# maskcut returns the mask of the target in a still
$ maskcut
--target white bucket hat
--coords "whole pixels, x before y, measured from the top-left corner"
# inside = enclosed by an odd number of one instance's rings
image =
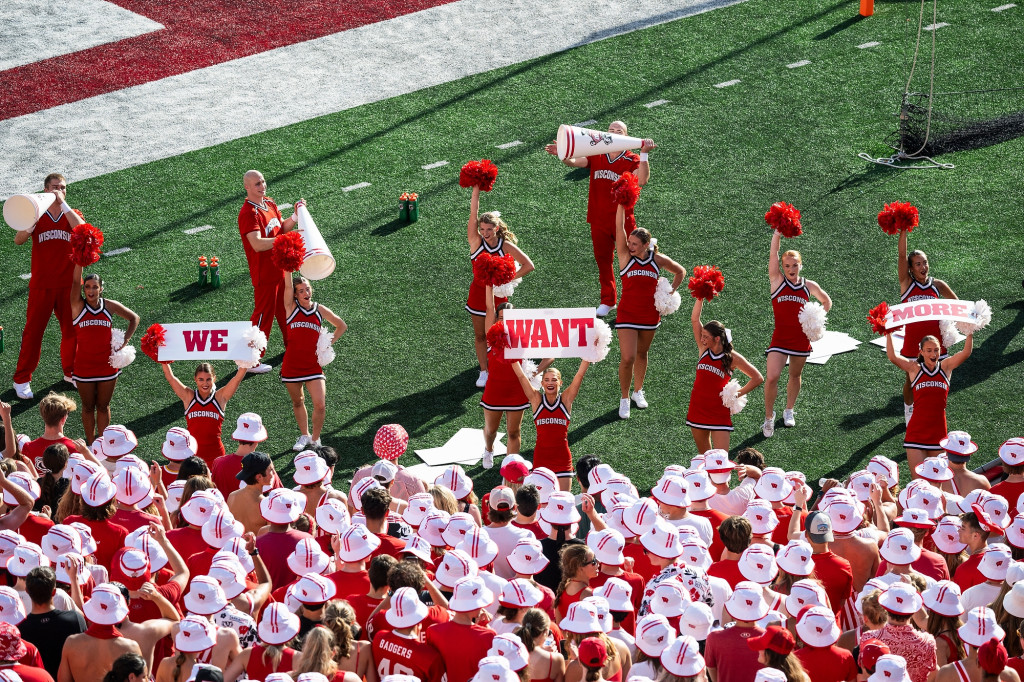
[[[909,508],[903,510],[903,514],[894,520],[895,524],[900,527],[928,529],[934,529],[936,524],[932,520],[927,511],[920,509]]]
[[[779,520],[771,506],[771,503],[763,499],[755,498],[747,506],[742,515],[746,519],[750,522],[753,535],[766,535],[772,533],[779,524]]]
[[[876,590],[883,592],[888,589],[888,584],[880,578],[876,577],[868,580],[856,598],[854,603],[855,609],[859,614],[863,615],[863,601]]]
[[[122,622],[128,615],[128,606],[119,589],[110,583],[104,583],[94,588],[90,599],[85,602],[83,610],[85,616],[90,622],[101,625],[115,625]]]
[[[761,586],[756,583],[741,580],[736,586],[732,594],[725,603],[725,609],[730,616],[739,621],[752,622],[758,621],[768,613],[770,606],[764,600]]]
[[[831,646],[838,640],[841,633],[837,624],[835,615],[830,609],[819,606],[812,606],[804,612],[797,621],[796,626],[797,633],[801,640],[809,646],[822,648]]]
[[[546,504],[551,493],[558,489],[558,482],[556,474],[546,467],[537,467],[530,472],[523,480],[523,485],[534,485],[538,490],[542,504]]]
[[[1007,440],[1000,447],[998,453],[1001,460],[1005,463],[1011,466],[1018,466],[1024,464],[1024,438],[1015,437]]]
[[[658,517],[652,529],[640,538],[640,543],[649,552],[665,559],[676,559],[682,552],[682,547],[679,538],[679,529]]]
[[[739,573],[747,580],[762,585],[769,585],[778,574],[779,570],[775,557],[770,548],[762,544],[753,544],[743,551],[738,562]]]
[[[678,507],[689,507],[691,502],[687,494],[686,483],[684,479],[678,476],[664,475],[656,484],[651,492],[651,497],[661,504]]]
[[[246,541],[242,538],[233,538],[225,544],[221,551],[225,551],[230,552],[235,555],[242,565],[247,574],[254,571],[254,563],[246,548]]]
[[[81,534],[73,527],[65,524],[54,524],[42,538],[40,545],[43,553],[50,561],[55,562],[61,555],[71,552],[82,554]]]
[[[867,682],[911,682],[911,678],[907,671],[907,665],[905,659],[901,656],[890,654],[884,654],[877,659],[874,673],[868,678]]]
[[[353,507],[360,512],[362,508],[362,503],[361,498],[364,493],[370,489],[384,487],[376,479],[371,476],[367,476],[356,481],[351,487],[349,497]]]
[[[607,487],[607,482],[617,474],[610,465],[602,463],[591,469],[588,475],[588,484],[589,482],[588,492],[593,495],[603,492]]]
[[[432,496],[428,493],[416,493],[409,497],[407,508],[404,511],[402,515],[403,520],[413,528],[417,528],[422,522],[428,512],[435,507]]]
[[[1006,545],[1002,543],[994,543],[986,546],[982,551],[982,556],[977,568],[982,575],[989,580],[996,580],[1001,581],[1005,580],[1007,571],[1012,560],[1012,556],[1010,548]]]
[[[679,619],[679,630],[681,634],[690,636],[700,641],[705,640],[712,630],[715,619],[711,608],[702,602],[690,602]]]
[[[698,568],[706,572],[712,564],[711,558],[708,552],[708,547],[698,536],[692,535],[681,540],[682,558],[686,566]]]
[[[168,563],[168,559],[165,552],[159,544],[148,532],[148,528],[141,527],[127,536],[125,540],[125,546],[134,548],[144,552],[149,560],[151,571],[155,572],[165,567]]]
[[[636,537],[636,535],[626,527],[623,521],[623,513],[630,507],[632,503],[618,503],[607,509],[606,513],[602,514],[602,519],[607,527],[617,531],[626,539]]]
[[[697,502],[709,499],[715,495],[716,491],[715,487],[706,471],[700,470],[692,470],[684,473],[683,478],[686,483],[687,494],[692,502]]]
[[[62,555],[58,561],[53,563],[56,575],[56,580],[61,583],[72,584],[72,579],[70,571],[77,561],[78,571],[75,580],[80,584],[84,584],[88,581],[90,574],[89,570],[83,556],[77,553],[71,552]]]
[[[701,673],[706,667],[704,658],[701,654],[697,640],[690,636],[685,635],[676,638],[660,656],[660,660],[665,669],[674,675],[684,677],[693,677]]]
[[[499,656],[486,656],[477,663],[478,670],[469,682],[517,682],[520,678],[516,673],[511,670],[509,661],[503,657]]]
[[[465,552],[476,561],[478,566],[489,566],[497,557],[499,550],[498,546],[490,537],[486,529],[475,526],[467,530],[463,536],[462,541],[455,548]]]
[[[992,609],[980,606],[970,610],[967,614],[964,624],[958,630],[958,634],[963,642],[972,646],[979,648],[993,638],[1003,640],[1006,633],[997,623]]]
[[[871,458],[867,466],[868,471],[883,478],[890,489],[898,483],[898,464],[893,460],[883,455],[876,455]]]
[[[295,470],[293,476],[294,482],[299,485],[314,485],[323,482],[330,472],[326,461],[314,452],[309,451],[299,453],[294,459],[293,462]]]
[[[8,475],[7,479],[29,493],[33,501],[38,500],[41,493],[40,487],[36,480],[24,472],[16,471]],[[2,498],[5,504],[9,505],[17,505],[17,499],[8,491],[4,489]]]
[[[866,469],[854,472],[850,476],[846,488],[854,493],[859,502],[867,502],[870,498],[870,494],[872,487],[876,482],[876,474]]]
[[[65,471],[71,470],[69,481],[71,489],[74,494],[81,494],[81,488],[90,477],[101,470],[101,466],[89,460],[79,459],[75,460],[69,459],[68,464]]]
[[[223,555],[214,559],[208,572],[209,577],[215,579],[221,587],[227,599],[232,600],[246,591],[245,572],[237,558],[232,555]]]
[[[322,574],[330,568],[330,556],[323,551],[317,541],[311,538],[304,538],[297,543],[294,550],[287,558],[287,565],[296,575],[301,576],[311,573]]]
[[[138,444],[138,442],[134,432],[122,425],[109,425],[104,430],[101,437],[102,441],[102,454],[108,459],[115,459],[134,451]]]
[[[617,475],[607,482],[607,487],[600,495],[601,502],[607,508],[617,502],[622,502],[627,501],[631,503],[639,499],[639,493],[628,477],[621,475]]]
[[[650,658],[659,657],[669,646],[675,638],[675,631],[664,616],[650,614],[637,621],[635,633],[635,641],[637,648]]]
[[[727,451],[723,449],[711,449],[704,452],[704,469],[710,473],[731,473],[733,469],[737,468],[737,465],[730,460]]]
[[[147,481],[150,472],[150,468],[149,464],[134,454],[129,454],[121,457],[114,464],[114,476],[123,469],[128,468],[134,468],[139,470],[147,476]]]
[[[851,501],[839,499],[829,504],[824,510],[831,520],[834,532],[845,533],[850,533],[857,529],[861,524],[863,520],[863,511],[856,500]]]
[[[598,621],[601,626],[601,631],[606,634],[612,631],[613,627],[613,621],[610,612],[610,607],[607,600],[597,595],[592,595],[581,600],[592,605],[597,613]]]
[[[452,597],[449,601],[449,609],[454,612],[459,613],[469,612],[488,607],[495,601],[495,595],[487,586],[481,577],[474,575],[462,578],[455,583],[452,590]]]
[[[354,563],[365,560],[378,549],[382,541],[379,537],[369,532],[365,526],[354,524],[341,534],[337,554],[340,559],[347,563]]]
[[[915,473],[923,479],[933,482],[941,482],[953,479],[953,473],[949,468],[948,458],[936,456],[927,458],[919,465],[915,469]]]
[[[13,575],[17,577],[26,577],[31,570],[40,566],[49,566],[51,562],[43,554],[41,548],[36,543],[24,542],[15,548],[6,566],[7,570]]]
[[[923,604],[928,609],[942,615],[951,617],[963,615],[965,609],[961,602],[961,590],[957,584],[949,580],[943,580],[937,582],[922,593]]]
[[[116,487],[110,479],[106,471],[98,471],[89,478],[83,485],[81,491],[81,495],[84,502],[91,507],[100,507],[106,505],[115,497],[116,491]]]
[[[352,524],[347,507],[342,501],[335,498],[328,498],[316,508],[315,515],[317,523],[324,532],[333,535],[339,534],[343,532]]]
[[[0,586],[0,622],[16,626],[26,619],[25,607],[17,591],[10,587],[6,586]]]
[[[166,486],[167,495],[165,503],[168,513],[173,513],[179,511],[181,498],[182,498],[186,481],[182,480],[176,480]]]
[[[179,629],[174,638],[174,646],[178,651],[186,653],[200,653],[214,646],[216,642],[217,628],[206,616],[189,615],[180,621],[178,625]]]
[[[611,577],[593,593],[602,597],[608,602],[610,611],[634,612],[634,607],[632,600],[632,586],[625,581],[619,578]]]
[[[231,436],[233,440],[248,442],[262,442],[266,440],[268,436],[267,431],[263,424],[262,419],[258,414],[251,412],[240,414],[237,420],[235,429]]]
[[[257,633],[261,642],[267,645],[279,646],[289,643],[298,633],[301,625],[299,616],[289,611],[285,604],[276,602],[268,604],[257,627]]]
[[[941,490],[928,484],[917,489],[909,496],[907,508],[921,509],[927,512],[931,518],[936,519],[944,515],[945,511]]]
[[[543,599],[544,594],[532,581],[524,579],[513,579],[504,585],[499,597],[499,603],[502,607],[515,608],[531,608],[538,605]]]
[[[445,527],[440,533],[447,546],[454,547],[461,543],[468,531],[478,527],[475,521],[471,515],[465,512],[458,512],[451,515]]]
[[[213,578],[207,575],[201,575],[194,578],[191,582],[188,593],[184,594],[184,603],[186,610],[190,613],[206,616],[212,615],[224,609],[228,603],[227,599],[219,583]]]
[[[424,517],[421,523],[417,529],[417,534],[431,544],[432,547],[445,547],[447,544],[444,539],[442,533],[449,523],[450,515],[445,511],[438,509],[431,509]]]
[[[659,517],[659,510],[656,502],[649,498],[642,498],[623,512],[623,525],[636,537],[641,537],[649,532],[654,528],[656,521]]]
[[[278,488],[273,490],[261,500],[260,505],[261,516],[270,523],[283,524],[293,523],[305,511],[306,497],[300,493],[284,488]]]
[[[1005,579],[1006,583],[1011,586],[1023,580],[1024,580],[1024,561],[1012,561],[1009,566]]]
[[[446,589],[453,589],[457,582],[465,578],[477,576],[479,571],[478,564],[464,551],[456,549],[445,553],[435,572],[435,580]]]
[[[418,535],[412,535],[406,542],[405,547],[400,550],[400,553],[407,553],[419,559],[432,568],[434,564],[434,558],[432,555],[433,548],[427,541]]]
[[[813,550],[809,543],[799,540],[791,540],[785,547],[781,548],[776,558],[776,562],[780,568],[790,575],[807,577],[814,571]]]
[[[473,489],[473,484],[472,480],[466,473],[462,466],[457,464],[453,464],[446,467],[444,471],[434,481],[435,485],[440,485],[449,489],[454,495],[457,500],[461,500],[470,494]]]
[[[292,596],[299,602],[303,604],[318,604],[331,600],[336,596],[337,588],[334,582],[327,578],[316,573],[309,573],[299,578],[297,582],[293,584],[294,589]]]
[[[13,555],[15,548],[26,541],[23,537],[14,531],[6,529],[0,530],[0,567],[6,568],[8,562]]]
[[[512,671],[522,671],[529,663],[529,653],[521,639],[516,634],[504,633],[495,636],[487,653],[488,657],[500,656],[506,659]]]
[[[1002,604],[1004,609],[1012,615],[1018,618],[1024,618],[1024,582],[1018,582],[1013,585],[1011,590],[1004,596]]]
[[[385,619],[392,627],[401,628],[410,628],[422,622],[428,616],[429,608],[420,599],[415,589],[410,587],[401,587],[395,591],[391,598],[391,603],[385,614]]]
[[[174,461],[184,461],[198,452],[198,442],[185,427],[173,427],[166,432],[165,441],[161,449],[162,454],[169,460]]]
[[[907,508],[910,504],[910,497],[917,491],[921,489],[933,489],[933,487],[929,482],[922,479],[913,479],[904,487],[900,491],[897,498],[901,508]]]
[[[939,551],[948,554],[957,554],[964,550],[967,545],[959,541],[959,531],[963,524],[957,516],[944,516],[938,522],[935,529],[931,535],[931,537]],[[1024,534],[1021,534],[1022,541],[1024,541]]]
[[[222,497],[210,490],[201,490],[193,493],[189,500],[180,507],[180,514],[189,524],[202,527],[223,503]]]
[[[786,477],[790,482],[793,489],[791,493],[783,500],[783,504],[791,506],[796,505],[796,492],[802,488],[807,500],[813,499],[813,491],[806,483],[806,476],[803,472],[797,471],[786,472]]]
[[[968,457],[978,450],[977,444],[972,441],[970,434],[964,431],[949,431],[947,436],[939,441],[939,445],[947,452],[956,456]]]
[[[586,538],[586,543],[601,564],[613,566],[620,566],[626,561],[623,552],[625,540],[621,533],[611,528],[607,528],[599,531],[591,531]]]
[[[681,616],[687,605],[691,602],[688,592],[682,583],[674,580],[666,580],[656,586],[650,598],[650,608],[652,612],[670,618]]]
[[[889,532],[880,549],[881,556],[888,564],[902,566],[909,565],[918,560],[921,554],[921,548],[915,544],[913,533],[907,528],[898,528]]]
[[[242,536],[245,530],[243,525],[235,519],[226,506],[221,506],[216,511],[202,527],[201,534],[204,541],[211,547],[215,549],[221,549],[230,538]]]
[[[1010,524],[1004,531],[1006,541],[1011,545],[1018,548],[1024,548],[1024,514],[1017,513],[1013,518]]]
[[[567,614],[558,625],[562,631],[577,634],[587,634],[603,632],[596,610],[593,604],[583,601],[572,603],[568,608]]]
[[[790,495],[793,487],[791,482],[786,479],[785,473],[782,469],[774,467],[766,467],[755,485],[754,489],[757,496],[770,502],[780,502]]]
[[[979,519],[987,522],[993,526],[992,532],[1000,532],[1011,524],[1008,501],[1004,497],[992,494],[987,494],[980,497],[980,502],[972,506],[971,510],[980,515]],[[984,518],[979,513],[976,507],[980,507]]]
[[[889,586],[878,598],[879,604],[888,611],[902,615],[912,615],[921,609],[923,604],[922,597],[911,584],[900,582],[896,582]]]
[[[544,556],[542,545],[535,537],[527,537],[519,540],[507,558],[507,562],[516,573],[522,575],[535,575],[541,572],[549,564],[549,560]]]
[[[575,505],[575,499],[572,493],[565,491],[555,491],[549,496],[547,505],[540,512],[540,518],[553,525],[571,525],[579,522],[582,518]]]

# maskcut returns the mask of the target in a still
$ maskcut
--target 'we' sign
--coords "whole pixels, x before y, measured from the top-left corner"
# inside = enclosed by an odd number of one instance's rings
[[[242,334],[253,326],[249,321],[239,322],[178,323],[164,324],[166,345],[159,348],[159,361],[178,360],[247,360],[251,358],[252,351]]]

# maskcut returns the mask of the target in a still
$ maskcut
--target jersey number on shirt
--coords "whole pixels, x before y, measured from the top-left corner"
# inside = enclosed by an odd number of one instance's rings
[[[377,670],[380,679],[384,679],[387,676],[392,674],[397,675],[402,675],[415,676],[415,671],[396,662],[393,667],[393,671],[389,671],[389,662],[387,659],[383,659],[379,664]]]

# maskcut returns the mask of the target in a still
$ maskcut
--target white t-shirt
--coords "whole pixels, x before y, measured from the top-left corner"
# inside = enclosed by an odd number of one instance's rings
[[[989,607],[997,598],[1001,589],[1001,585],[991,585],[986,582],[972,586],[962,593],[961,602],[965,610],[965,613],[976,607]]]
[[[725,495],[717,494],[708,499],[708,504],[711,508],[731,516],[741,516],[755,496],[754,488],[756,480],[748,476],[735,488]]]
[[[532,531],[514,526],[510,523],[504,526],[487,526],[485,530],[490,538],[498,546],[498,553],[493,565],[494,574],[509,581],[515,577],[515,573],[506,559],[521,539],[536,537]]]
[[[73,611],[81,613],[68,593],[60,587],[57,587],[53,598],[53,605],[54,609],[65,611]],[[24,606],[26,614],[31,613],[32,605],[31,597],[24,591],[19,591],[19,596]]]
[[[679,519],[664,519],[677,528],[684,527],[693,528],[707,547],[711,545],[713,538],[713,530],[710,521],[706,518],[688,513],[686,517]]]

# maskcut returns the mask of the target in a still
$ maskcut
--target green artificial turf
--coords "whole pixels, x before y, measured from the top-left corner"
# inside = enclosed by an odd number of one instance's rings
[[[803,469],[810,480],[850,472],[875,453],[902,459],[901,374],[870,341],[865,312],[883,299],[897,303],[896,238],[883,235],[874,220],[885,201],[908,200],[920,207],[922,224],[911,236],[911,247],[928,251],[934,275],[947,281],[962,298],[988,300],[994,323],[976,338],[974,355],[954,376],[948,412],[950,427],[969,431],[981,447],[973,464],[989,460],[1006,437],[1021,435],[1021,213],[1019,197],[1024,140],[948,156],[956,170],[898,171],[859,161],[856,153],[888,154],[882,142],[893,129],[917,25],[918,3],[879,1],[875,17],[856,21],[857,2],[780,3],[752,1],[233,142],[70,185],[69,200],[106,232],[108,250],[130,245],[132,252],[100,261],[108,296],[129,305],[151,322],[248,319],[253,296],[236,227],[244,170],[262,169],[279,204],[305,197],[339,264],[333,276],[315,284],[315,297],[345,318],[350,330],[337,344],[338,358],[328,369],[328,417],[323,440],[340,451],[339,485],[354,468],[372,459],[372,435],[382,423],[401,422],[413,437],[404,465],[419,463],[411,448],[437,447],[462,427],[483,427],[469,316],[463,309],[471,273],[464,233],[470,192],[457,186],[459,165],[486,156],[501,169],[497,185],[482,201],[483,210],[500,209],[537,267],[512,297],[519,308],[597,305],[598,289],[585,215],[587,174],[569,169],[541,150],[561,123],[622,118],[636,135],[655,138],[651,180],[637,208],[637,221],[658,236],[661,250],[686,266],[715,263],[725,272],[726,290],[704,310],[733,329],[735,347],[762,368],[772,324],[766,264],[769,235],[762,216],[772,201],[790,201],[803,211],[804,236],[783,245],[803,251],[806,276],[819,282],[835,300],[828,327],[862,339],[861,349],[806,368],[795,430],[779,427],[770,441],[760,436],[764,400],[759,389],[735,421],[732,447],[754,445],[779,467]],[[643,488],[653,484],[665,464],[689,461],[695,450],[685,418],[696,358],[685,297],[681,311],[665,320],[654,341],[645,390],[652,407],[618,420],[617,348],[589,372],[574,408],[570,437],[574,457],[594,452]],[[942,7],[935,77],[941,91],[1013,86],[1020,70],[1012,35],[1021,9],[992,14],[989,0]],[[182,410],[154,363],[141,354],[120,380],[113,402],[114,420],[135,430],[143,457],[156,457],[167,427],[183,423]],[[247,378],[227,409],[226,435],[242,411],[260,412],[271,434],[266,448],[287,473],[297,432],[285,389],[275,374]],[[28,286],[15,276],[28,270],[28,249],[1,247],[9,293],[0,305],[8,346],[0,361],[5,377],[13,374]],[[61,385],[56,323],[50,324],[33,386],[38,397]],[[196,256],[220,256],[224,286],[216,291],[195,286]],[[418,224],[397,222],[397,197],[405,190],[420,192],[422,208]],[[34,435],[42,431],[35,400],[15,403],[16,428]],[[927,89],[929,53],[923,50],[913,89]],[[275,328],[268,355],[279,366],[280,338]],[[497,483],[498,474],[472,469],[482,486]],[[524,424],[524,455],[533,444],[533,426]],[[182,230],[206,224],[217,228],[190,236]],[[175,372],[187,379],[194,365],[179,362]],[[341,188],[365,181],[373,186],[345,193]],[[502,151],[495,146],[515,139],[525,143]],[[450,165],[426,171],[420,166],[442,160]],[[577,361],[557,363],[571,377]],[[734,79],[741,83],[717,90],[712,85]],[[66,432],[81,434],[76,416]]]

